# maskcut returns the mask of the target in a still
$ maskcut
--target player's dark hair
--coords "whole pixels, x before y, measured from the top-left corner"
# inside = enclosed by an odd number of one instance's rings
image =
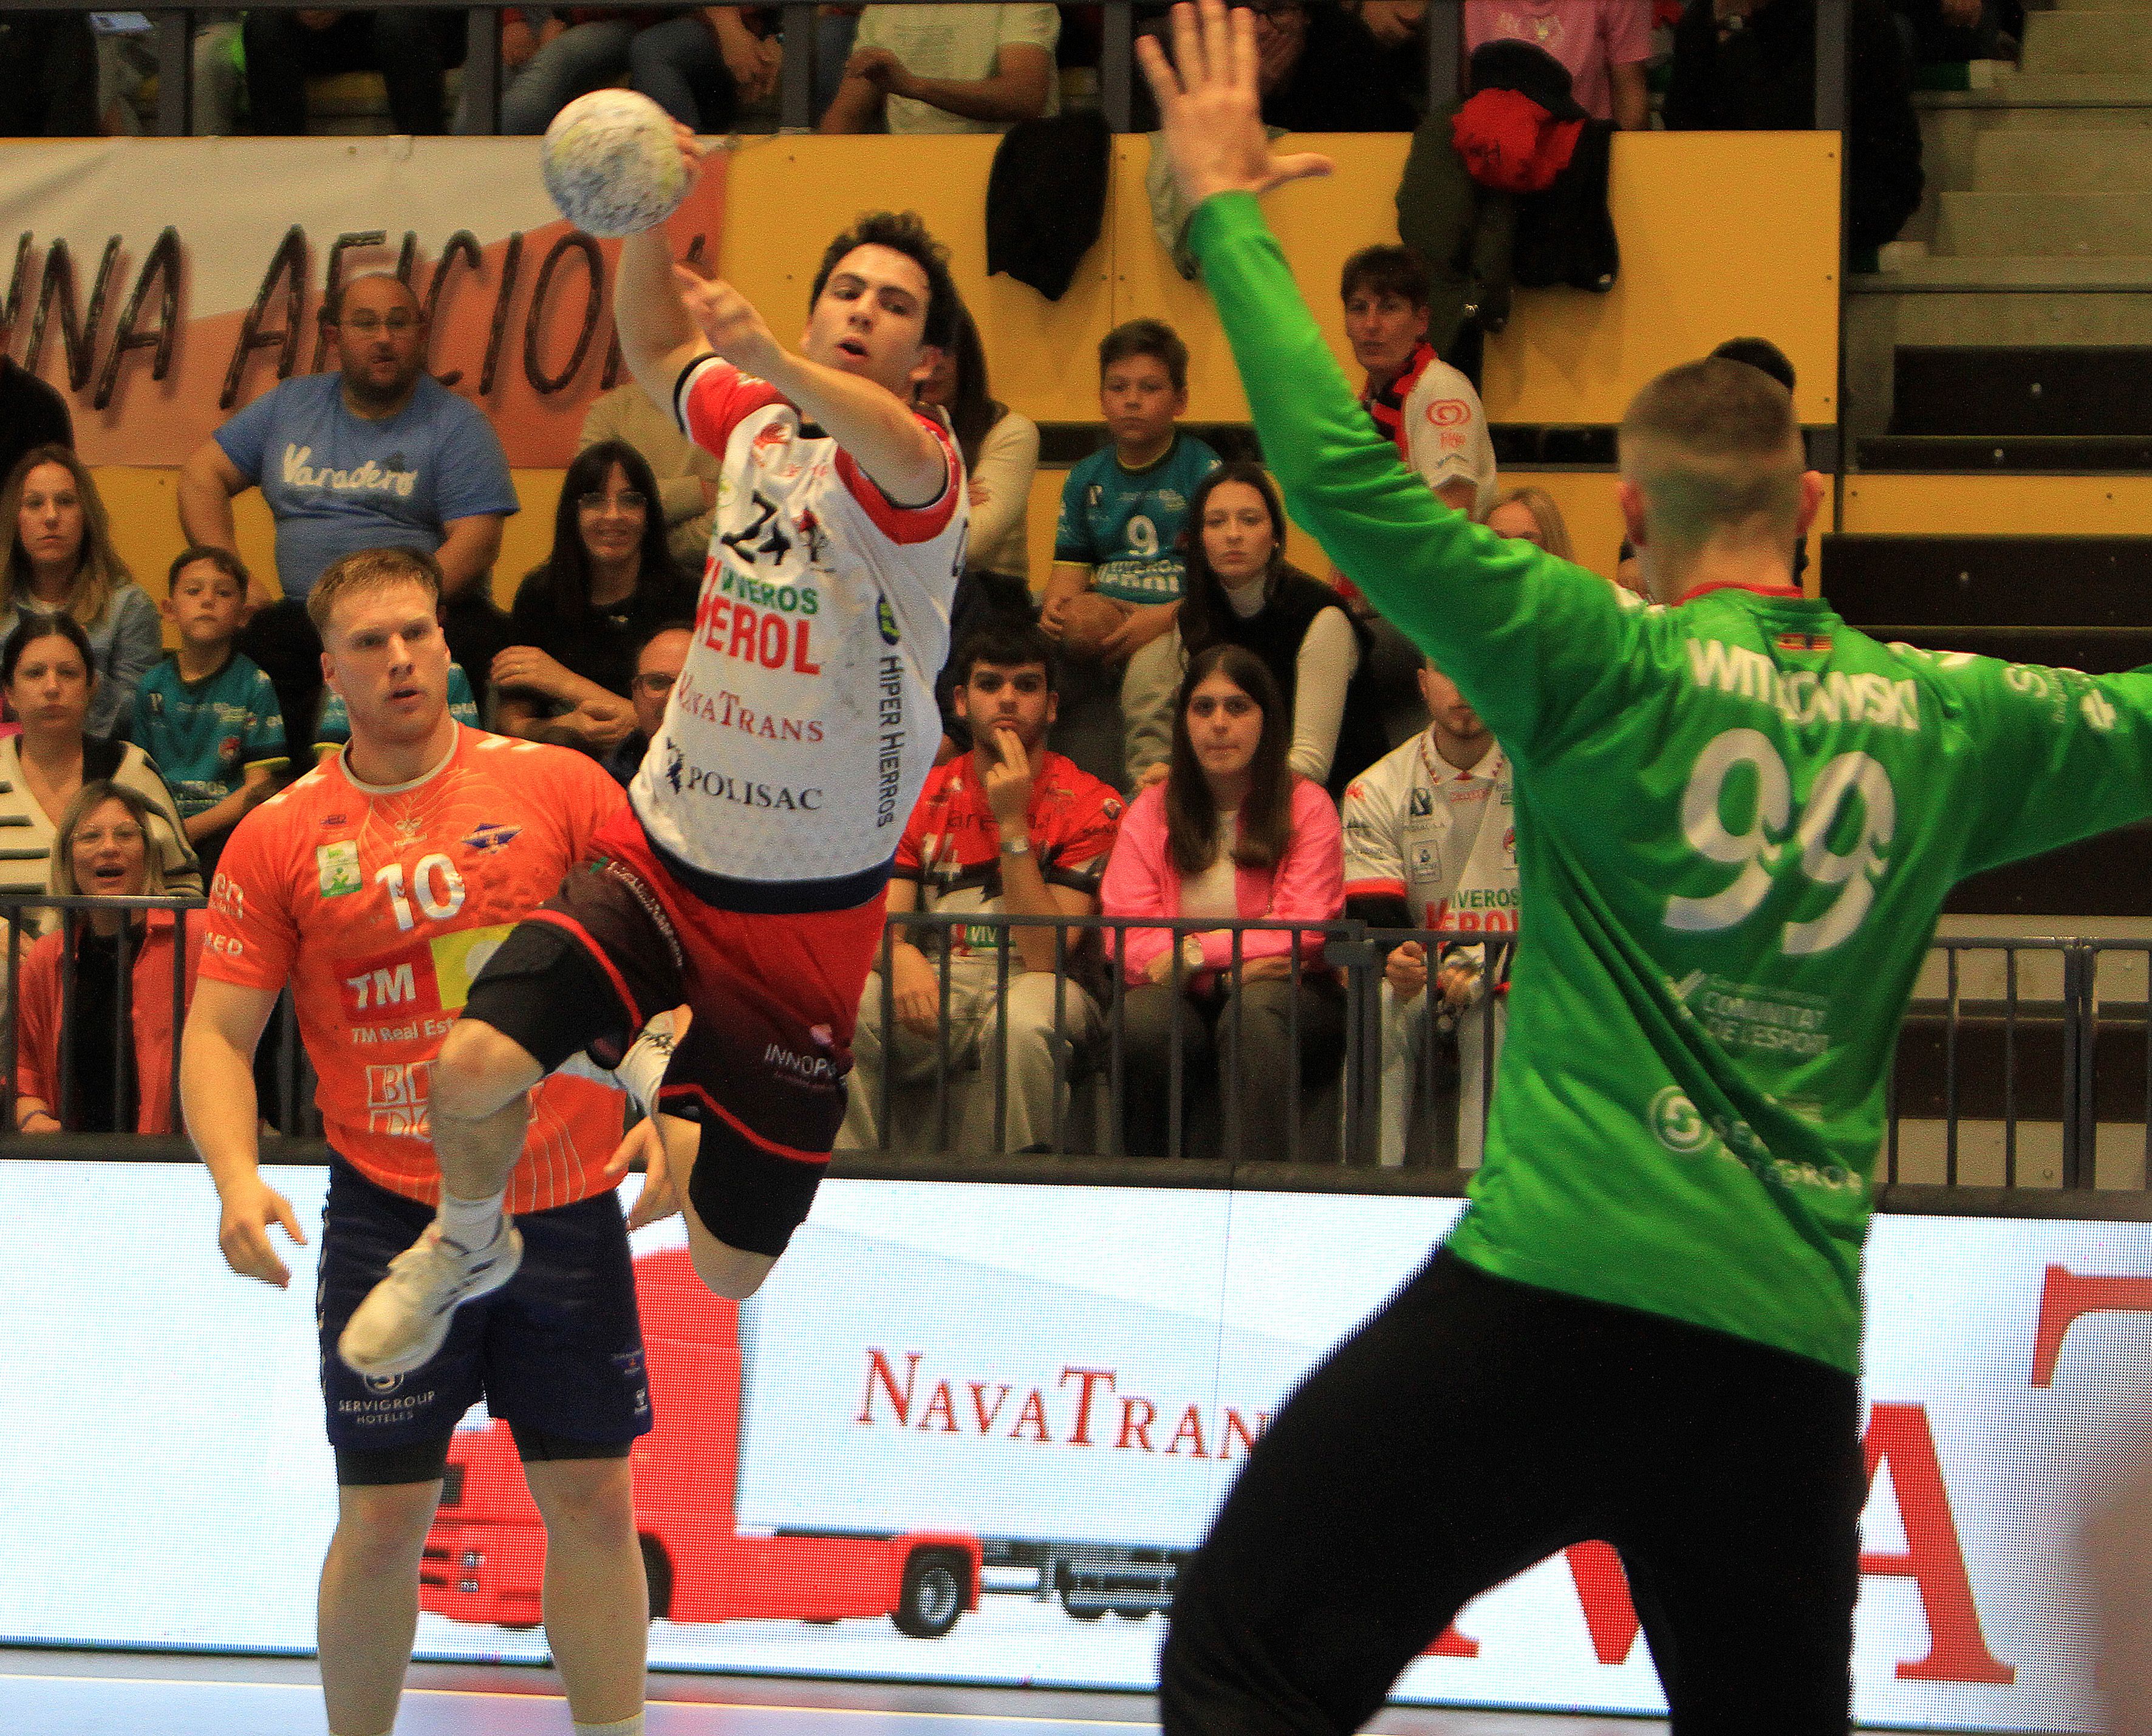
[[[1007,406],[992,398],[983,345],[975,322],[962,302],[957,302],[950,350],[953,370],[953,392],[946,410],[967,472],[975,470],[985,437],[1007,413]]]
[[[571,625],[583,623],[592,612],[591,561],[581,527],[580,499],[586,494],[605,492],[614,465],[622,469],[627,489],[641,494],[646,504],[637,579],[638,587],[680,581],[683,576],[670,549],[657,480],[647,460],[633,447],[617,439],[596,443],[578,454],[564,475],[556,507],[553,541],[547,561],[526,576],[525,585],[539,585],[555,617]]]
[[[993,621],[966,636],[949,670],[956,687],[967,686],[974,668],[980,664],[1013,668],[1037,664],[1044,667],[1048,693],[1057,691],[1055,647],[1035,622],[1010,618]]]
[[[903,254],[918,264],[927,279],[928,292],[922,336],[924,343],[945,349],[952,343],[960,298],[947,265],[947,250],[933,238],[917,213],[881,211],[862,214],[850,229],[835,237],[825,250],[812,285],[809,299],[810,311],[816,305],[830,275],[846,255],[861,246],[881,246]]]
[[[193,545],[182,551],[172,561],[168,572],[167,590],[170,590],[185,568],[197,563],[206,562],[214,566],[238,584],[243,599],[250,586],[250,576],[244,564],[230,551],[207,545]]]
[[[442,569],[431,554],[415,548],[398,546],[356,551],[338,559],[326,569],[306,597],[306,611],[317,634],[326,640],[335,607],[346,596],[405,583],[416,584],[430,593],[437,610],[445,589]]]
[[[1165,368],[1175,393],[1186,390],[1189,355],[1185,343],[1171,327],[1157,319],[1144,317],[1128,321],[1111,330],[1099,343],[1099,367],[1102,378],[1106,369],[1116,363],[1138,357],[1150,357],[1159,361]]]
[[[1283,859],[1291,840],[1293,778],[1287,764],[1292,725],[1287,706],[1267,667],[1254,652],[1229,642],[1208,647],[1192,657],[1175,699],[1170,768],[1163,796],[1168,825],[1168,854],[1174,869],[1185,879],[1207,872],[1216,859],[1219,817],[1216,800],[1195,755],[1187,715],[1195,690],[1214,673],[1222,673],[1256,703],[1262,715],[1262,728],[1250,769],[1251,784],[1240,810],[1238,835],[1230,854],[1236,865],[1271,869]]]
[[[79,652],[90,684],[94,688],[98,674],[94,656],[87,632],[72,616],[60,613],[25,612],[0,651],[0,688],[11,686],[23,657],[31,644],[54,636],[68,639]]]
[[[1340,283],[1340,301],[1348,301],[1357,293],[1365,292],[1377,296],[1396,295],[1417,310],[1429,307],[1433,282],[1426,265],[1413,250],[1398,244],[1370,246],[1353,254],[1343,264]]]
[[[1261,466],[1243,459],[1221,463],[1202,479],[1190,495],[1180,539],[1185,576],[1176,625],[1183,647],[1190,653],[1225,638],[1231,609],[1224,585],[1210,564],[1201,531],[1206,503],[1217,488],[1231,482],[1253,488],[1261,496],[1268,513],[1275,545],[1261,581],[1266,600],[1284,565],[1283,549],[1287,522],[1275,487]]]
[[[1759,369],[1780,383],[1790,393],[1796,388],[1796,375],[1792,363],[1778,346],[1765,338],[1748,337],[1733,338],[1718,346],[1711,353],[1713,357],[1740,362]]]

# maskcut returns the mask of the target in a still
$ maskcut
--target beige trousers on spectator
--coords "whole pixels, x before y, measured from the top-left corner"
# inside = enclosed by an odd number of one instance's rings
[[[1049,1149],[1053,1140],[1056,979],[1051,972],[1024,972],[1013,957],[1008,980],[1004,1150]],[[940,1057],[938,1038],[897,1025],[894,1044],[884,1045],[882,978],[874,972],[867,979],[854,1043],[849,1108],[840,1145],[860,1149],[921,1149],[931,1140],[932,1127],[881,1129],[876,1122],[886,1048],[893,1049],[891,1088],[931,1083]],[[997,965],[991,954],[951,961],[948,1053],[953,1084],[962,1084],[955,1075],[987,1072],[993,1053],[998,988]],[[1094,1041],[1100,1028],[1099,1012],[1089,994],[1075,982],[1062,980],[1062,1071],[1066,1079],[1076,1047]],[[979,1118],[982,1142],[992,1138],[992,1102],[989,1095]],[[990,1077],[974,1088],[992,1093]],[[901,1115],[901,1106],[892,1101],[892,1115]],[[952,1106],[952,1129],[959,1119]]]
[[[1426,1076],[1429,994],[1426,991],[1402,1002],[1387,979],[1381,985],[1380,1164],[1396,1168],[1403,1162],[1415,1090]],[[1475,1169],[1481,1160],[1485,1117],[1485,1083],[1498,1057],[1506,1028],[1506,997],[1497,996],[1490,1014],[1484,1000],[1462,1010],[1455,1030],[1459,1069],[1459,1104],[1456,1143],[1458,1167]],[[1495,1044],[1491,1063],[1487,1052],[1490,1024]]]

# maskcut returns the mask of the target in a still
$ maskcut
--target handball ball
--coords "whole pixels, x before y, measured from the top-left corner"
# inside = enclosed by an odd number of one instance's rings
[[[547,191],[564,217],[595,236],[617,239],[657,227],[678,207],[688,190],[688,174],[677,144],[672,119],[655,101],[637,93],[607,88],[574,99],[559,111],[544,136],[541,170]]]
[[[1071,656],[1095,658],[1104,640],[1124,621],[1126,612],[1116,601],[1087,591],[1070,599],[1063,608],[1063,649]]]

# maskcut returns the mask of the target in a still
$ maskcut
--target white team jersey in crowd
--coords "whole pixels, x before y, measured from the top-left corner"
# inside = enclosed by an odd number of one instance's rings
[[[1466,376],[1436,358],[1426,366],[1402,405],[1401,421],[1408,446],[1408,462],[1434,488],[1457,478],[1469,478],[1475,485],[1474,518],[1484,519],[1498,496],[1497,463],[1481,401]]]
[[[877,895],[940,742],[932,683],[948,652],[950,601],[962,564],[968,515],[964,473],[954,442],[936,420],[921,417],[946,449],[948,482],[936,500],[916,509],[891,505],[850,458],[768,384],[712,356],[688,368],[675,388],[675,414],[690,439],[721,457],[724,469],[689,655],[630,794],[646,834],[684,886],[714,906],[755,912],[850,909]]]
[[[1513,784],[1510,765],[1499,747],[1492,748],[1476,767],[1460,772],[1435,753],[1430,733],[1424,731],[1373,764],[1349,786],[1342,804],[1347,896],[1392,894],[1406,898],[1415,926],[1470,932],[1512,932],[1518,927],[1518,881]]]

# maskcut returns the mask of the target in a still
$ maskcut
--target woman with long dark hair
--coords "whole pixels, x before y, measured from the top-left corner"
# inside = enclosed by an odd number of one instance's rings
[[[1186,578],[1175,628],[1132,657],[1122,693],[1131,787],[1141,788],[1165,776],[1175,694],[1189,657],[1215,643],[1239,644],[1261,657],[1282,696],[1290,727],[1288,763],[1294,772],[1337,794],[1388,749],[1368,670],[1369,630],[1348,612],[1337,592],[1284,560],[1285,515],[1274,487],[1260,466],[1240,459],[1221,464],[1207,475],[1192,495],[1182,536]]]
[[[1192,657],[1175,703],[1170,774],[1130,804],[1101,887],[1101,912],[1108,916],[1329,921],[1342,910],[1342,839],[1337,811],[1320,786],[1289,769],[1284,703],[1261,657],[1230,642],[1210,646]],[[1238,1155],[1282,1156],[1295,1074],[1307,1081],[1336,1063],[1342,1048],[1344,1010],[1335,976],[1323,965],[1321,933],[1251,930],[1236,936],[1223,926],[1194,932],[1130,928],[1124,943],[1127,1146],[1133,1155],[1166,1155],[1171,1053],[1178,1039],[1187,1084],[1223,1077],[1222,1055],[1237,1053]],[[1201,1114],[1181,1155],[1232,1156]],[[1297,1001],[1298,1054],[1291,1040]]]
[[[131,725],[134,691],[163,650],[157,607],[137,583],[113,544],[109,520],[94,480],[76,454],[60,445],[35,447],[22,458],[0,493],[0,519],[13,532],[4,566],[0,566],[0,639],[12,632],[27,612],[65,613],[81,626],[91,647],[91,667],[97,678],[86,727],[94,734],[125,738]]]
[[[976,632],[992,627],[1029,622],[1038,612],[1028,583],[1027,509],[1038,456],[1038,429],[1033,420],[992,398],[983,344],[974,318],[959,304],[952,342],[915,390],[918,404],[938,408],[947,415],[966,468],[971,516],[964,571],[951,604],[951,656]],[[936,685],[945,735],[945,756],[970,746],[969,730],[956,715],[947,666]]]
[[[495,725],[502,733],[604,754],[636,727],[632,692],[636,649],[661,623],[694,615],[698,588],[670,555],[654,476],[646,459],[623,442],[592,444],[578,454],[564,475],[549,560],[524,579],[511,609],[509,645],[494,660],[490,676],[497,692]]]

